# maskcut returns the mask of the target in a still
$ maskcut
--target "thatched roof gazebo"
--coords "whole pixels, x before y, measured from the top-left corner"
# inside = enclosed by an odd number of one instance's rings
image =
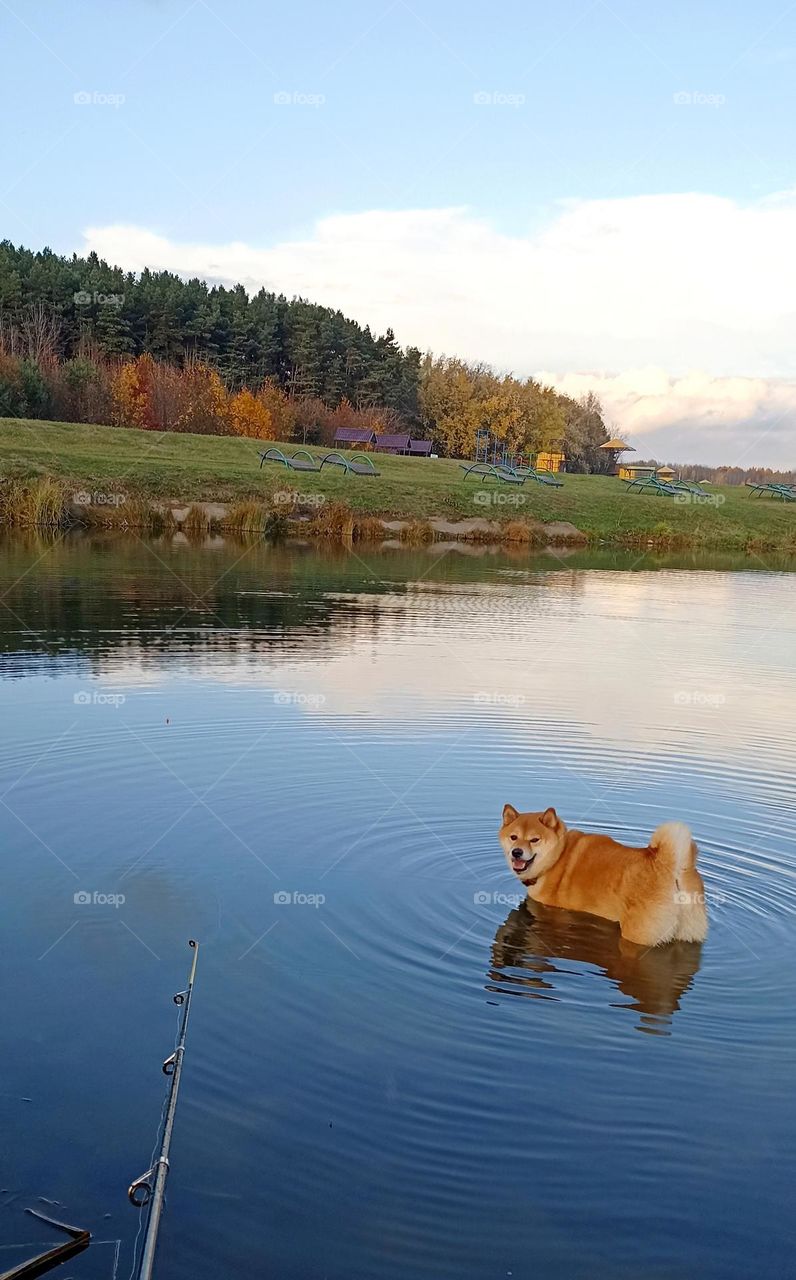
[[[618,471],[619,455],[624,452],[632,452],[636,451],[634,447],[629,445],[616,436],[605,443],[599,446],[599,448],[613,455],[614,473]]]

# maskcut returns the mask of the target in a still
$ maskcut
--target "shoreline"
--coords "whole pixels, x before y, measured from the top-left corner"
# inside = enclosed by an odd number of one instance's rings
[[[497,520],[432,516],[421,519],[391,515],[363,515],[342,502],[330,502],[320,509],[297,502],[291,510],[257,499],[227,503],[214,498],[172,501],[138,495],[119,503],[75,502],[72,496],[61,492],[52,476],[17,489],[22,502],[14,508],[3,502],[3,481],[0,477],[0,529],[51,531],[87,530],[176,535],[197,539],[213,534],[249,535],[274,540],[299,537],[307,541],[332,541],[346,546],[356,543],[411,545],[454,543],[542,550],[546,548],[733,552],[751,557],[773,551],[796,558],[796,539],[762,539],[739,546],[737,542],[706,539],[673,530],[624,529],[613,537],[582,530],[567,521]]]
[[[374,454],[378,476],[358,477],[337,466],[301,473],[270,463],[260,470],[258,453],[270,443],[250,438],[153,432],[100,425],[0,419],[0,526],[45,529],[79,527],[196,534],[212,532],[246,533],[276,538],[292,534],[341,542],[374,542],[396,539],[408,544],[454,541],[512,546],[725,551],[753,555],[770,552],[796,556],[796,504],[754,497],[742,486],[713,486],[705,502],[629,492],[615,476],[563,473],[561,487],[554,488],[528,480],[522,487],[466,478],[459,459],[420,459]],[[301,446],[280,442],[285,453]]]

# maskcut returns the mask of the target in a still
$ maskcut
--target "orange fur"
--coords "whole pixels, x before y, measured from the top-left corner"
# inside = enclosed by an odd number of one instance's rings
[[[658,828],[646,848],[628,847],[605,835],[569,830],[551,807],[540,813],[520,813],[510,805],[505,805],[499,839],[510,867],[523,883],[530,898],[542,904],[586,912],[618,922],[623,938],[648,947],[674,940],[703,941],[707,931],[704,885],[696,866],[696,846],[687,827],[674,821]]]

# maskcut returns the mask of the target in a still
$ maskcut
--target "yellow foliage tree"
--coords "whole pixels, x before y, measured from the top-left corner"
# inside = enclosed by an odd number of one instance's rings
[[[474,452],[476,431],[482,424],[474,369],[470,369],[462,360],[441,357],[435,360],[428,356],[423,365],[420,398],[421,410],[425,426],[433,428],[435,438],[445,453],[456,456],[469,456]]]
[[[529,379],[523,381],[510,375],[499,375],[484,365],[470,365],[460,359],[443,357],[433,360],[429,355],[423,365],[420,395],[421,410],[425,426],[430,429],[438,443],[448,455],[471,457],[475,451],[476,435],[479,429],[488,429],[497,440],[506,444],[510,453],[533,454],[560,444],[566,433],[566,421],[559,398],[554,390]]]
[[[114,424],[127,427],[145,428],[150,425],[149,421],[146,370],[143,364],[149,357],[140,358],[120,366],[111,378],[112,417]]]
[[[276,383],[267,380],[257,394],[257,400],[270,415],[271,429],[271,439],[278,440],[289,440],[294,434],[298,417],[295,404]]]
[[[230,430],[228,394],[218,373],[202,361],[192,360],[185,365],[182,375],[182,402],[178,418],[173,427],[178,431],[205,434],[227,434]]]
[[[243,389],[231,398],[229,405],[229,419],[233,432],[237,435],[264,440],[274,439],[271,412],[264,402],[247,389]]]

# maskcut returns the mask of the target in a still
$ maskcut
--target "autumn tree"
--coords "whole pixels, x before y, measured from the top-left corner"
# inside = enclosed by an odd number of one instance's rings
[[[245,388],[230,398],[228,409],[228,416],[233,432],[237,435],[264,440],[273,439],[273,429],[270,411],[259,397],[255,396],[252,392]]]
[[[599,472],[608,473],[613,469],[614,457],[600,448],[609,438],[603,418],[601,405],[595,394],[591,392],[577,401],[566,399],[563,406],[566,423],[566,447],[569,469],[575,471]]]
[[[297,422],[297,408],[275,381],[268,379],[257,392],[257,399],[263,406],[270,416],[272,434],[270,438],[276,440],[287,440],[293,437]]]
[[[144,357],[121,365],[113,376],[111,383],[112,411],[112,420],[115,425],[130,427],[145,428],[150,425],[147,368],[145,361],[151,361],[151,357]]]
[[[182,370],[182,402],[180,414],[172,428],[177,431],[204,434],[227,434],[230,430],[227,408],[227,394],[219,374],[202,360],[191,359]]]
[[[421,418],[428,434],[432,434],[444,453],[464,457],[471,456],[475,448],[476,431],[482,425],[482,413],[477,392],[477,368],[471,368],[459,359],[443,357],[435,359],[428,355],[423,365],[420,395]]]

